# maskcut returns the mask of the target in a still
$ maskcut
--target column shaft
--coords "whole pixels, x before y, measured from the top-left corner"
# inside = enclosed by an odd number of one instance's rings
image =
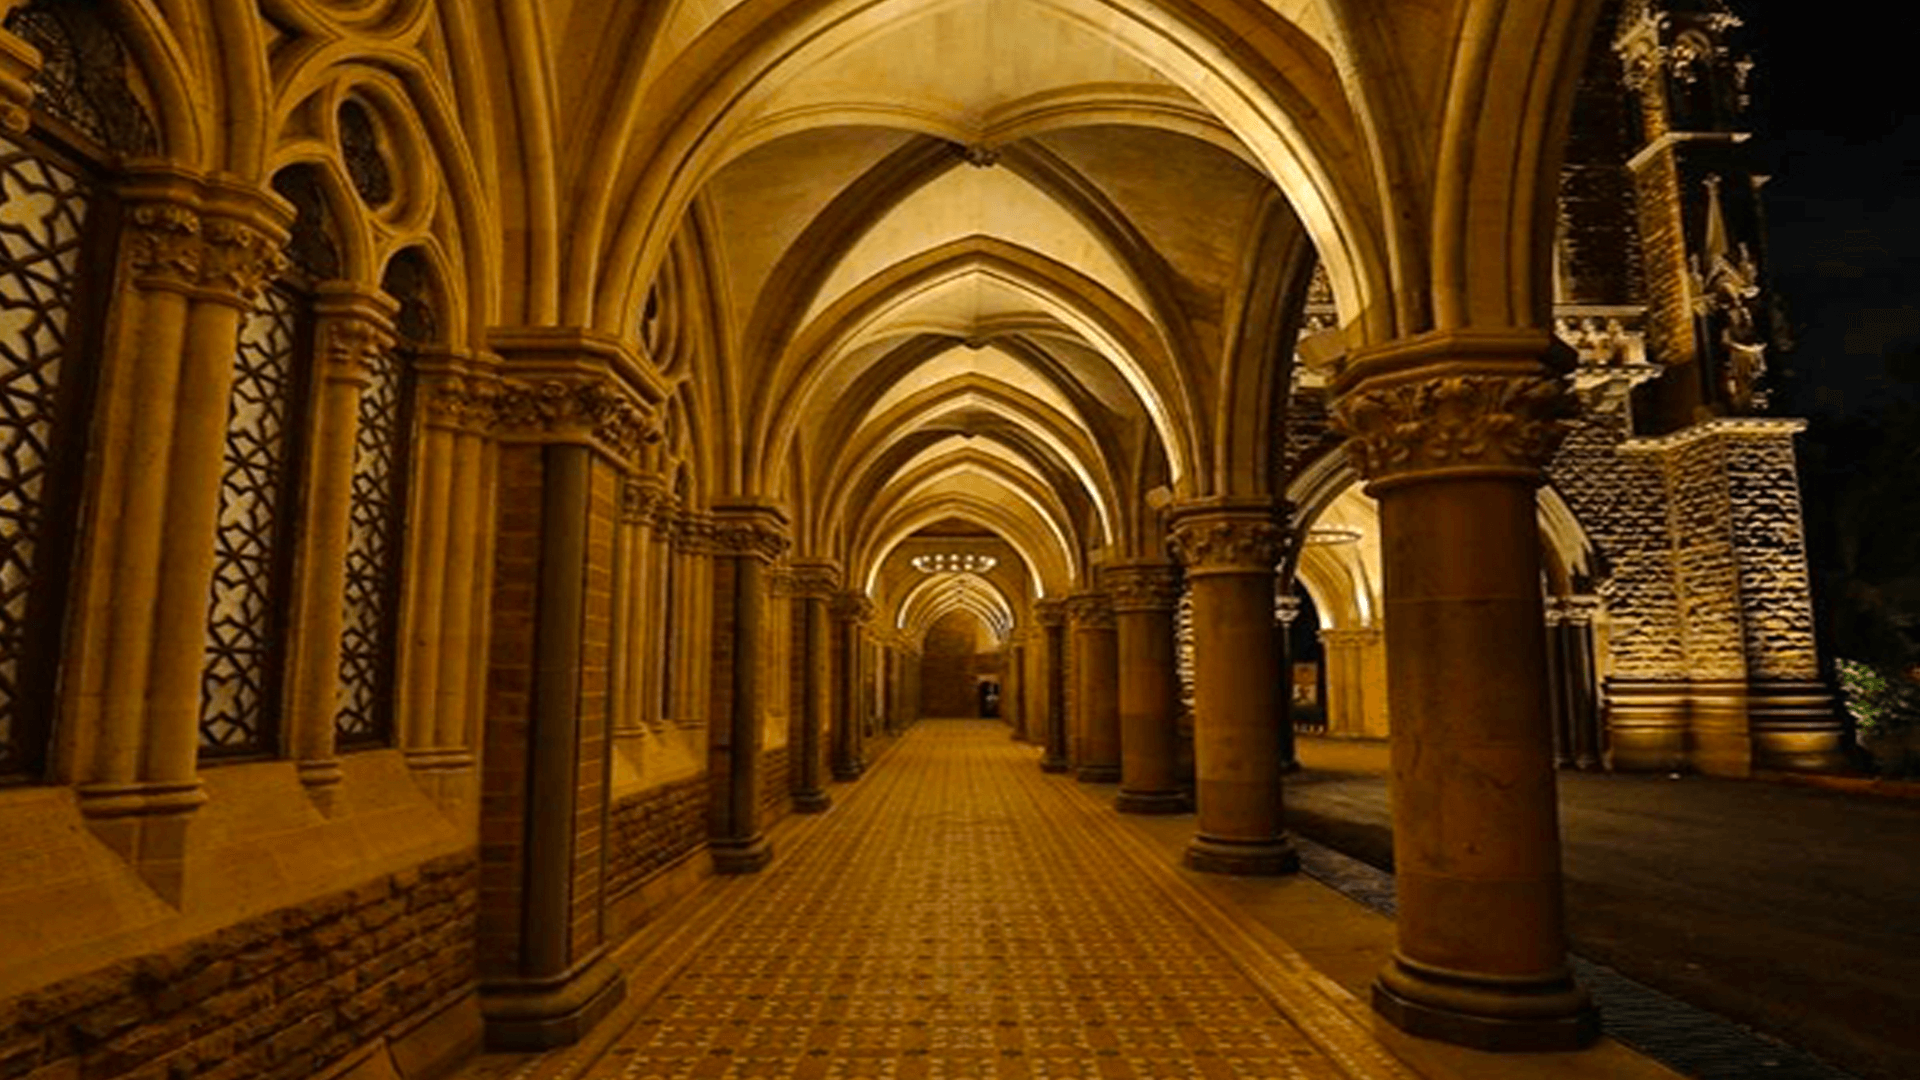
[[[1180,813],[1189,806],[1178,776],[1177,726],[1179,695],[1174,619],[1180,591],[1176,568],[1162,564],[1122,565],[1109,569],[1109,585],[1113,595],[1117,635],[1121,740],[1121,791],[1114,802],[1119,811],[1133,813]]]
[[[1282,779],[1285,761],[1288,690],[1278,666],[1281,650],[1273,610],[1275,569],[1280,553],[1281,532],[1272,503],[1210,500],[1175,508],[1174,543],[1186,565],[1191,588],[1195,667],[1195,745],[1197,834],[1187,850],[1186,863],[1195,869],[1236,874],[1281,874],[1297,869],[1297,857],[1284,830]]]
[[[1119,708],[1118,644],[1112,607],[1106,595],[1099,593],[1077,595],[1068,603],[1073,617],[1078,662],[1076,666],[1079,751],[1076,760],[1076,778],[1083,782],[1110,783],[1121,779],[1121,734]]]
[[[1043,601],[1035,604],[1036,616],[1043,629],[1042,652],[1040,659],[1041,684],[1038,689],[1043,700],[1044,749],[1039,768],[1047,772],[1066,772],[1069,767],[1065,690],[1066,658],[1066,616],[1064,605],[1057,601]]]
[[[1566,963],[1536,488],[1544,465],[1564,431],[1558,419],[1570,405],[1565,386],[1541,358],[1557,359],[1544,331],[1428,334],[1355,358],[1336,386],[1335,417],[1380,506],[1389,700],[1392,712],[1392,797],[1398,902],[1398,948],[1374,986],[1374,1009],[1410,1033],[1488,1049],[1541,1050],[1577,1047],[1597,1036],[1597,1017]]]

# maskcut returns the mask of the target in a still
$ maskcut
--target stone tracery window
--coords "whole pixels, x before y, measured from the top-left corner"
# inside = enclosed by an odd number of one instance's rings
[[[399,591],[412,409],[412,353],[434,337],[436,326],[430,294],[431,280],[423,258],[411,248],[391,261],[382,287],[401,303],[396,322],[401,344],[369,357],[369,381],[361,392],[351,491],[340,680],[341,694],[335,725],[337,744],[343,748],[384,745],[391,740],[395,657],[398,649]]]
[[[83,301],[87,224],[95,200],[86,177],[26,142],[0,134],[0,781],[36,778],[45,764],[67,566],[65,562],[74,511],[71,470],[77,464],[85,370],[75,310]]]
[[[9,12],[4,27],[35,46],[42,55],[42,65],[34,79],[36,111],[75,132],[98,147],[130,155],[150,155],[159,152],[158,132],[138,93],[125,46],[97,0],[34,0]]]

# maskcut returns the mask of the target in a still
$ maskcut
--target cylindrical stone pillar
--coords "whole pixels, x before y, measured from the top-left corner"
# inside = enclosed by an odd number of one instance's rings
[[[769,591],[768,566],[785,550],[787,523],[784,513],[765,503],[737,502],[714,507],[714,634],[718,644],[713,653],[713,723],[709,736],[710,776],[726,785],[714,801],[710,847],[714,868],[718,873],[744,873],[759,870],[771,860],[772,850],[760,826],[760,781],[765,670],[769,659],[763,655]]]
[[[832,775],[837,782],[859,779],[865,769],[862,732],[861,623],[872,606],[862,592],[842,592],[833,598],[831,610],[834,621],[833,662],[835,686],[833,714]]]
[[[1121,736],[1118,695],[1119,691],[1118,652],[1114,613],[1110,600],[1103,592],[1077,594],[1069,600],[1069,611],[1073,622],[1078,662],[1076,667],[1079,750],[1076,763],[1076,779],[1090,783],[1111,783],[1121,779]]]
[[[832,712],[832,657],[833,617],[830,604],[838,583],[837,567],[830,564],[801,562],[793,564],[794,596],[801,609],[796,625],[800,633],[794,662],[800,665],[797,739],[793,751],[792,806],[797,812],[818,813],[831,807],[831,797],[824,788],[823,763],[823,731],[830,725]]]
[[[1174,618],[1180,595],[1178,568],[1162,563],[1128,563],[1109,566],[1105,578],[1112,598],[1117,634],[1121,744],[1121,791],[1114,802],[1117,810],[1129,813],[1156,814],[1184,812],[1189,805],[1178,774],[1177,724],[1179,697]]]
[[[1066,772],[1069,767],[1067,749],[1067,728],[1065,712],[1066,609],[1062,601],[1039,601],[1034,604],[1035,617],[1043,632],[1040,665],[1044,749],[1040,764],[1042,771],[1053,773]]]
[[[1429,335],[1357,357],[1336,385],[1336,415],[1381,512],[1385,627],[1392,716],[1392,792],[1398,905],[1398,948],[1374,987],[1374,1008],[1409,1033],[1487,1049],[1544,1050],[1582,1046],[1597,1034],[1596,1013],[1566,964],[1535,488],[1563,428],[1556,419],[1566,407],[1565,387],[1539,360],[1550,348],[1546,334],[1512,333],[1501,335]]]
[[[1284,829],[1282,781],[1287,722],[1287,688],[1277,668],[1280,646],[1273,610],[1275,569],[1282,552],[1283,534],[1272,500],[1216,498],[1175,505],[1172,544],[1184,564],[1191,589],[1195,668],[1195,747],[1197,831],[1186,852],[1186,865],[1198,870],[1237,874],[1283,874],[1297,869],[1298,858]]]

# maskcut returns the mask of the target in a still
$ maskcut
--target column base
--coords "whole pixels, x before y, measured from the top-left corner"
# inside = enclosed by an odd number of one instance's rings
[[[714,871],[718,874],[742,874],[755,872],[765,867],[772,860],[773,848],[762,833],[743,839],[727,838],[710,840],[709,845]]]
[[[1183,861],[1187,867],[1202,872],[1249,876],[1278,876],[1296,872],[1299,867],[1298,855],[1284,834],[1276,840],[1253,842],[1224,840],[1198,835],[1188,844]]]
[[[1185,793],[1177,790],[1162,791],[1129,792],[1124,790],[1114,799],[1114,806],[1117,812],[1146,815],[1168,815],[1186,812],[1192,807]]]
[[[835,781],[848,782],[859,779],[865,771],[865,763],[860,761],[834,763],[832,767],[832,776]]]
[[[1121,778],[1121,768],[1117,765],[1101,765],[1089,764],[1080,766],[1076,773],[1076,779],[1082,783],[1118,783]]]
[[[582,966],[555,978],[482,982],[479,993],[487,1047],[500,1050],[541,1050],[570,1045],[578,1041],[625,996],[626,987],[623,973],[602,953]]]
[[[1066,759],[1061,756],[1056,756],[1049,753],[1040,760],[1039,765],[1042,772],[1059,774],[1068,772],[1070,767]]]
[[[791,795],[792,810],[799,813],[820,813],[830,808],[832,804],[831,796],[823,790],[796,792]]]
[[[1586,990],[1575,983],[1570,974],[1538,979],[1504,978],[1449,971],[1415,963],[1396,955],[1372,985],[1373,1009],[1399,1030],[1416,1036],[1487,1051],[1506,1052],[1546,1052],[1582,1049],[1595,1041],[1600,1033],[1598,1011]]]

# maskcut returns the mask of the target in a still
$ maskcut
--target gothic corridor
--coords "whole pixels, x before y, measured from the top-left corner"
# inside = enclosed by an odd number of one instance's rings
[[[489,1052],[645,1075],[1122,1076],[1433,1075],[1634,1075],[1567,943],[1561,778],[1584,773],[1716,777],[1743,784],[1845,771],[1858,748],[1817,629],[1797,468],[1802,419],[1781,414],[1745,43],[1732,0],[0,0],[0,1080],[442,1080]],[[1287,808],[1302,736],[1376,747],[1389,763],[1394,911],[1368,914],[1330,893],[1280,929],[1208,913],[1221,895],[1318,896]],[[1290,960],[1365,924],[1366,944],[1330,983]]]

